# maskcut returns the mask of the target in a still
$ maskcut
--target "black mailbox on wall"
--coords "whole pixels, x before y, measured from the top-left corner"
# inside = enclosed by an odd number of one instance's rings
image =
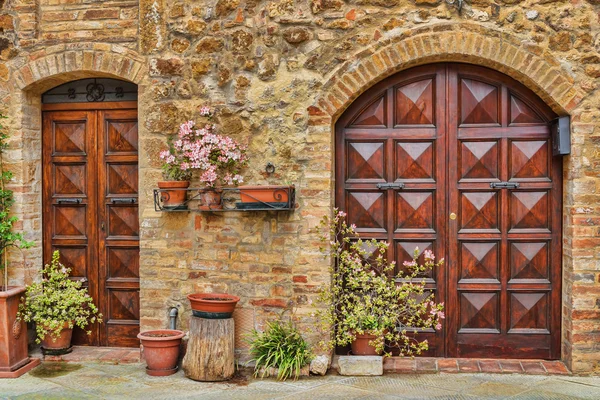
[[[571,148],[570,121],[570,117],[567,116],[556,118],[551,124],[551,131],[552,139],[553,155],[566,155],[570,154]]]

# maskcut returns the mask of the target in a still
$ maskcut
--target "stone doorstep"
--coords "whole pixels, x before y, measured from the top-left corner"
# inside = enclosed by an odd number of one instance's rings
[[[43,356],[39,348],[32,352],[32,356],[39,357],[44,361],[59,362],[101,362],[118,364],[137,363],[141,362],[141,352],[139,348],[105,347],[81,346],[73,346],[72,352],[67,354],[55,356]]]

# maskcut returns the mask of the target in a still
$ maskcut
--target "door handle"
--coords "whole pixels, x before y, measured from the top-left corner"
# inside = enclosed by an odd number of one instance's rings
[[[493,182],[489,184],[492,189],[515,189],[519,188],[519,183],[513,182]]]
[[[136,198],[114,198],[111,200],[113,204],[135,204],[136,200]]]
[[[405,187],[405,184],[401,182],[397,182],[399,183],[379,183],[377,184],[377,188],[381,190],[394,189],[401,189]]]
[[[77,198],[62,198],[64,199],[59,199],[57,200],[58,204],[81,204],[82,200],[83,199]]]

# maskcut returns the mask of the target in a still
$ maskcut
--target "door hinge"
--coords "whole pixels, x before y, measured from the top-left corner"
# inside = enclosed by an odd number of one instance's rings
[[[394,189],[401,189],[405,187],[405,184],[401,182],[397,182],[399,183],[379,183],[377,184],[377,188],[381,190]]]
[[[492,189],[516,189],[519,187],[519,183],[513,182],[493,182],[489,184]]]

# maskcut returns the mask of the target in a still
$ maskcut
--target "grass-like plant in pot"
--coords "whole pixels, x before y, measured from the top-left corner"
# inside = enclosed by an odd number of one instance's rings
[[[255,376],[267,377],[276,373],[278,380],[285,380],[289,378],[297,379],[301,374],[301,370],[310,363],[313,357],[310,347],[301,334],[292,322],[275,321],[267,323],[267,328],[263,333],[254,329],[247,339],[250,346],[251,362],[255,362]]]
[[[73,280],[69,278],[70,269],[59,262],[60,254],[56,250],[52,256],[51,263],[45,265],[42,271],[42,280],[28,286],[25,295],[19,307],[19,318],[29,322],[34,322],[36,327],[36,343],[41,343],[45,350],[59,351],[70,347],[72,331],[75,326],[85,330],[88,325],[97,322],[102,323],[102,316],[86,289],[82,287],[82,282],[78,280]],[[91,330],[86,333],[91,334]]]
[[[417,355],[428,349],[427,340],[419,340],[418,332],[428,328],[441,329],[441,321],[444,317],[443,304],[435,303],[434,296],[425,290],[424,271],[443,265],[443,260],[436,262],[432,252],[426,250],[423,254],[425,261],[423,265],[419,265],[417,261],[421,254],[417,247],[412,260],[404,262],[404,270],[396,273],[396,266],[394,262],[387,262],[385,256],[388,246],[386,242],[375,240],[361,240],[354,225],[347,225],[345,212],[335,210],[332,218],[323,217],[320,227],[322,250],[332,259],[331,284],[323,289],[320,294],[320,307],[316,312],[323,329],[333,333],[328,343],[321,343],[332,348],[351,345],[353,354],[360,355],[391,354],[390,349],[397,348],[399,355]]]

